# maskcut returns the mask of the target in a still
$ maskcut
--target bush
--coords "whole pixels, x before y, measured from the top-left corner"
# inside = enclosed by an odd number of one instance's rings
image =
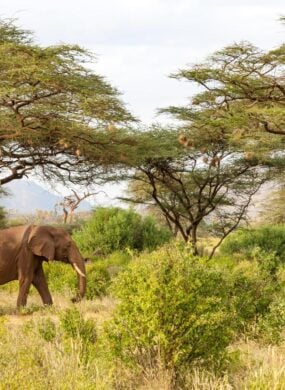
[[[102,260],[98,260],[94,263],[96,264],[100,264],[105,267],[109,274],[112,279],[115,276],[120,272],[125,269],[131,260],[133,256],[133,254],[129,251],[115,251],[106,258]]]
[[[128,263],[130,262],[131,256],[129,253],[122,251],[115,251],[110,255],[106,258],[102,260],[96,260],[91,264],[87,264],[87,283],[86,298],[91,300],[98,297],[101,297],[107,294],[112,279],[120,272],[125,269]]]
[[[268,313],[270,306],[275,299],[276,295],[280,290],[281,285],[275,281],[272,277],[266,270],[262,269],[257,261],[242,261],[233,267],[225,268],[223,272],[225,276],[228,274],[227,279],[228,287],[228,293],[232,302],[232,309],[235,313],[238,327],[236,328],[240,331],[246,331],[251,325],[251,324]]]
[[[77,290],[77,276],[75,272],[70,265],[63,264],[59,262],[54,262],[51,264],[44,264],[44,271],[47,277],[48,282],[51,292],[67,293],[67,291],[75,294]],[[97,297],[100,297],[106,294],[111,278],[107,268],[105,264],[95,262],[95,263],[86,265],[87,280],[86,297],[88,299],[93,299]]]
[[[67,309],[61,313],[60,318],[60,323],[65,335],[67,339],[76,340],[79,347],[78,353],[81,362],[86,365],[94,359],[96,355],[96,349],[97,333],[96,326],[95,322],[91,319],[85,319],[82,314],[79,310],[75,308],[70,308],[72,309]],[[65,347],[66,353],[70,353],[74,347],[74,342],[70,343],[67,343]]]
[[[220,249],[220,253],[227,255],[239,255],[244,258],[255,258],[258,249],[262,254],[272,254],[276,256],[280,263],[285,263],[285,226],[281,225],[276,226],[267,226],[255,229],[242,229],[237,231],[232,234],[225,240]]]
[[[109,286],[111,278],[105,266],[97,265],[97,263],[93,264],[87,268],[87,281],[86,298],[92,300],[92,299],[106,295],[108,286]]]
[[[131,263],[128,268],[115,279],[112,290],[118,302],[113,318],[107,325],[106,332],[112,354],[126,363],[143,365],[156,363],[157,358],[163,367],[174,371],[195,361],[210,362],[216,365],[220,363],[230,342],[248,325],[258,317],[267,313],[274,298],[275,288],[270,277],[255,263],[244,262],[235,267],[231,261],[221,266],[216,260],[209,263],[176,248],[163,248],[158,251],[141,257]]]
[[[284,329],[285,325],[285,309],[284,296],[282,300],[277,299],[270,305],[269,312],[265,316],[261,318],[257,325],[257,337],[266,343],[271,344],[279,344],[282,340],[282,333]]]
[[[65,264],[60,262],[53,261],[53,262],[43,263],[44,268],[44,272],[47,278],[48,284],[51,292],[58,292],[63,293],[67,291],[75,292],[77,288],[77,276],[71,265]]]
[[[85,343],[95,343],[97,339],[96,327],[94,321],[90,319],[84,319],[82,315],[79,310],[75,308],[70,308],[72,309],[68,309],[61,313],[60,318],[60,322],[62,327],[64,331],[67,336],[75,339],[80,338]]]
[[[47,319],[42,319],[38,324],[38,331],[40,335],[45,341],[49,342],[53,341],[56,337],[56,326],[54,322],[49,318],[45,318]]]
[[[97,208],[94,212],[90,220],[83,225],[81,229],[74,232],[73,236],[83,254],[89,257],[93,257],[97,254],[107,255],[118,250],[123,250],[127,248],[140,251],[145,249],[152,250],[170,240],[171,234],[166,228],[157,226],[153,218],[149,217],[143,218],[133,210],[126,210],[118,208]]]
[[[229,308],[226,289],[220,272],[203,267],[196,259],[179,256],[175,258],[169,255],[164,249],[152,254],[143,256],[130,265],[128,269],[120,274],[113,285],[113,291],[119,302],[113,318],[107,326],[107,334],[113,354],[128,363],[147,364],[158,358],[167,369],[172,369],[197,359],[206,359],[212,356],[220,356],[233,337],[233,317],[229,315]]]

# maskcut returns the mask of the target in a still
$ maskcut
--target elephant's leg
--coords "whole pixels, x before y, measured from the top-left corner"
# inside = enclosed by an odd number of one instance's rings
[[[32,277],[30,276],[20,276],[19,279],[19,292],[17,302],[17,307],[24,306],[25,306],[27,302],[27,298],[29,291],[30,286],[32,281]]]
[[[53,303],[51,295],[49,291],[45,276],[43,271],[42,266],[40,266],[35,273],[34,276],[32,283],[38,291],[41,297],[44,304],[48,305],[52,305]]]

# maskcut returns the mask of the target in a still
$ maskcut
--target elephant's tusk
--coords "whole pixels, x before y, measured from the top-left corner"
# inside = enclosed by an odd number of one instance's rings
[[[77,273],[81,276],[85,278],[86,278],[86,274],[85,276],[83,273],[76,264],[77,263],[72,263]]]

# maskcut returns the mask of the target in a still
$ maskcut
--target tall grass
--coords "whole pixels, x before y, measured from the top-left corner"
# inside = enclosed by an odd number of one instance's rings
[[[148,390],[174,390],[178,389],[213,390],[245,389],[254,390],[285,389],[285,345],[275,346],[264,346],[252,341],[242,341],[231,346],[230,351],[237,358],[230,362],[222,373],[212,371],[198,366],[185,371],[174,387],[171,373],[158,365],[134,371],[119,364],[112,362],[100,339],[102,337],[101,326],[105,319],[111,315],[113,308],[113,302],[109,299],[94,301],[84,302],[76,307],[84,321],[93,320],[98,332],[98,339],[95,343],[91,358],[83,359],[84,343],[80,334],[72,333],[72,338],[61,323],[60,319],[67,309],[75,309],[67,300],[56,296],[57,307],[37,309],[26,314],[17,315],[13,314],[15,296],[7,296],[5,302],[6,314],[0,317],[0,389],[66,389],[131,390],[135,389]],[[48,321],[54,322],[56,329],[56,336],[50,339],[45,337],[42,332],[42,324]],[[1,297],[8,293],[2,292]]]

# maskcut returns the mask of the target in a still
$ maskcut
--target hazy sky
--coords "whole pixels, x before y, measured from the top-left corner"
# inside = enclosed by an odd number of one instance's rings
[[[184,103],[193,90],[192,85],[172,80],[166,76],[186,65],[202,60],[213,51],[231,43],[247,40],[263,48],[275,46],[284,41],[285,29],[277,20],[280,15],[285,15],[285,0],[148,0],[51,0],[47,1],[33,0],[19,0],[7,1],[1,0],[0,16],[18,18],[20,26],[34,31],[37,42],[44,45],[59,43],[77,43],[95,52],[98,56],[98,62],[95,66],[95,70],[102,74],[123,93],[123,98],[135,115],[147,123],[157,119],[154,111],[159,107]]]

